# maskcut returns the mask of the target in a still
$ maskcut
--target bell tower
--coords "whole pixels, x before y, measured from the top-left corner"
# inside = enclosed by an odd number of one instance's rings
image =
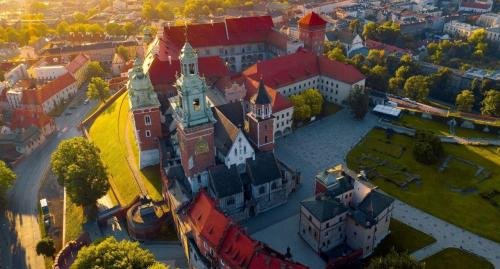
[[[299,34],[299,39],[304,42],[304,47],[309,51],[318,55],[323,54],[323,47],[325,36],[326,30],[326,26],[327,22],[319,15],[314,12],[312,12],[301,18],[298,22]]]
[[[140,59],[136,59],[133,68],[128,72],[129,80],[127,84],[127,88],[129,96],[130,108],[132,114],[135,130],[135,134],[139,149],[139,165],[141,169],[147,166],[158,164],[160,162],[158,140],[162,136],[161,125],[160,103],[154,90],[148,75],[144,73]]]
[[[245,130],[250,140],[258,151],[272,151],[274,148],[274,117],[272,114],[272,101],[265,88],[262,78],[259,83],[258,91],[250,100],[250,110],[247,114],[245,122]]]
[[[181,75],[178,77],[175,85],[177,89],[177,96],[171,98],[170,102],[174,111],[173,115],[177,123],[177,133],[180,149],[181,161],[185,174],[189,181],[193,192],[197,192],[200,187],[204,187],[208,185],[208,174],[207,169],[215,164],[214,139],[214,118],[209,104],[206,98],[207,85],[205,79],[200,77],[198,69],[198,58],[196,53],[188,42],[183,47],[179,58],[181,66]]]

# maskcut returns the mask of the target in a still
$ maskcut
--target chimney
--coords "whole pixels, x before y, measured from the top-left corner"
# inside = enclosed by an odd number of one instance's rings
[[[170,54],[168,57],[169,64],[172,65],[172,58]]]
[[[224,19],[224,23],[225,27],[226,35],[227,40],[229,40],[229,34],[227,24],[226,19]]]

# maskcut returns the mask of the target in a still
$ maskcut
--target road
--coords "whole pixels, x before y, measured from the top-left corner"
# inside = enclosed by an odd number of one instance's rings
[[[40,234],[37,215],[38,191],[42,181],[49,168],[50,156],[57,146],[62,140],[81,135],[77,127],[83,118],[95,103],[92,102],[86,105],[74,105],[78,100],[82,100],[83,91],[79,91],[80,98],[76,97],[72,103],[68,107],[64,113],[56,119],[57,132],[48,139],[44,144],[23,160],[14,168],[17,178],[14,185],[9,194],[9,208],[6,215],[8,220],[3,218],[0,220],[1,224],[2,253],[6,254],[0,267],[10,269],[33,269],[44,268],[44,262],[41,256],[37,256],[35,250],[36,243],[40,240]],[[70,106],[77,106],[72,110]],[[10,222],[11,227],[5,222]],[[71,112],[71,116],[65,114]],[[4,239],[8,244],[3,243]]]

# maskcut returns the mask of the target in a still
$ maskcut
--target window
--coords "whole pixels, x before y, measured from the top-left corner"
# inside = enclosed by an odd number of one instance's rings
[[[195,111],[200,111],[201,107],[200,106],[200,100],[201,99],[198,98],[194,99],[193,104],[193,106]]]
[[[271,185],[271,189],[273,190],[277,188],[277,186],[276,182],[273,182]]]
[[[367,238],[369,240],[371,237],[369,234]]]
[[[269,142],[268,141],[268,137],[266,135],[264,138],[265,143]]]
[[[234,150],[234,154],[237,155],[238,155],[236,147]]]
[[[266,190],[265,186],[261,186],[259,189],[259,194],[264,194]]]
[[[145,124],[146,125],[151,125],[151,119],[150,115],[146,115],[144,116]]]
[[[342,227],[340,225],[338,228],[338,231],[341,231],[342,229]]]
[[[235,204],[235,200],[234,197],[229,197],[226,201],[226,203],[228,206],[231,205]]]
[[[329,228],[330,224],[329,222],[327,223],[326,224],[326,228]]]
[[[243,149],[244,154],[246,154],[246,146],[244,146]]]
[[[339,219],[339,222],[341,222],[343,218],[341,216]]]
[[[151,132],[148,130],[145,131],[145,136],[147,137],[151,137]]]
[[[310,221],[312,221],[312,216],[310,214],[308,217],[309,222]]]

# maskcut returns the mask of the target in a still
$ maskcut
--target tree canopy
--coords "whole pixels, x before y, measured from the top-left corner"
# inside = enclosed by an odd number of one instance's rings
[[[5,209],[6,201],[7,190],[13,183],[16,178],[16,176],[14,172],[10,169],[4,161],[0,160],[0,210]]]
[[[54,257],[56,251],[55,247],[54,242],[50,237],[45,237],[38,242],[36,246],[36,251],[37,255],[42,255],[46,257]]]
[[[429,87],[428,78],[424,76],[420,75],[416,75],[416,76],[409,77],[406,81],[404,85],[404,92],[406,96],[414,100],[421,101],[425,100],[427,97],[429,93]]]
[[[365,88],[357,86],[355,86],[350,92],[348,98],[348,103],[352,113],[353,114],[355,119],[363,119],[368,111],[369,100],[369,96],[368,92]]]
[[[51,164],[52,170],[57,177],[60,185],[66,187],[67,193],[73,202],[78,205],[85,206],[90,206],[95,205],[96,201],[107,193],[109,186],[107,171],[100,157],[99,149],[92,143],[81,137],[75,137],[61,142],[51,157]]]
[[[99,77],[93,77],[90,82],[88,86],[87,94],[88,98],[96,100],[101,100],[99,101],[104,102],[110,95],[109,83],[101,78]]]
[[[493,90],[491,90],[487,91],[484,99],[482,102],[481,113],[487,115],[496,116],[500,116],[500,91],[491,89]]]
[[[113,237],[108,237],[102,241],[83,248],[79,251],[75,261],[70,269],[106,268],[120,269],[159,268],[166,268],[156,264],[157,262],[150,251],[140,248],[139,243],[125,240],[118,241]]]
[[[456,106],[457,110],[465,112],[469,112],[471,111],[474,104],[474,96],[471,90],[462,90],[456,97]]]
[[[129,53],[127,49],[127,48],[122,45],[121,45],[116,48],[116,52],[124,61],[128,61],[130,57]]]
[[[417,130],[415,136],[415,142],[413,150],[413,155],[416,160],[421,163],[431,165],[429,164],[434,164],[438,162],[444,154],[444,150],[441,143],[440,138],[429,132],[425,131]]]
[[[86,71],[86,75],[87,81],[90,81],[92,78],[97,77],[103,78],[106,74],[106,73],[101,65],[98,61],[91,61],[88,66]]]

